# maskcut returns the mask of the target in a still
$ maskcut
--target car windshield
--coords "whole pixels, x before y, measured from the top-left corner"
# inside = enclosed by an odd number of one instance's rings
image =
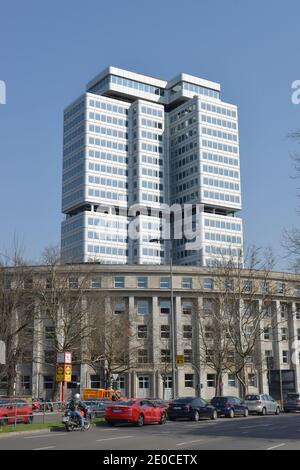
[[[3,405],[9,403],[9,400],[0,400],[0,405]]]
[[[229,400],[228,399],[227,397],[226,397],[214,397],[211,401],[212,404],[217,403],[224,403]]]
[[[175,400],[171,403],[176,404],[183,404],[191,402],[194,399],[192,398],[180,398]]]
[[[118,401],[117,403],[115,402],[111,402],[116,406],[122,405],[126,406],[130,406],[134,404],[135,402],[135,400],[130,400],[126,401]]]
[[[246,395],[245,398],[246,401],[256,401],[260,400],[260,396],[258,395]]]
[[[299,394],[297,393],[288,393],[287,396],[288,399],[299,399]]]

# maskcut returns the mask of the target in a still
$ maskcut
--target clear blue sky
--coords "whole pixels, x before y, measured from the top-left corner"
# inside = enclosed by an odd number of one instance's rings
[[[282,255],[280,244],[283,228],[299,225],[296,192],[298,182],[292,179],[293,167],[289,154],[298,147],[286,139],[287,133],[299,128],[300,107],[291,103],[291,83],[300,77],[299,59],[300,55],[299,29],[300,5],[298,1],[262,1],[240,2],[236,0],[150,0],[111,0],[107,2],[99,0],[5,1],[0,2],[0,80],[5,80],[7,88],[7,104],[0,106],[0,140],[1,174],[0,187],[0,251],[9,246],[14,232],[23,240],[27,256],[36,260],[45,245],[59,243],[61,212],[62,122],[63,108],[84,91],[86,83],[108,65],[112,65],[167,79],[182,71],[221,83],[223,100],[235,103],[239,108],[244,230],[245,243],[274,247],[277,254]],[[277,267],[282,269],[287,262],[279,259]]]

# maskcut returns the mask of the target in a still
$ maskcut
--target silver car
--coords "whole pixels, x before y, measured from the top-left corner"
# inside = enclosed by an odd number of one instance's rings
[[[245,396],[244,402],[248,408],[249,413],[254,413],[258,414],[265,415],[269,413],[273,413],[279,415],[280,411],[280,407],[276,401],[269,395],[265,394],[249,394]]]

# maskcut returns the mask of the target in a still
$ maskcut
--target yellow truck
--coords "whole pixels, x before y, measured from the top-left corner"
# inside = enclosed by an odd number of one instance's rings
[[[90,399],[96,399],[107,398],[111,400],[113,399],[113,395],[119,400],[124,399],[124,397],[121,397],[121,395],[119,391],[111,389],[103,389],[87,388],[83,388],[82,391],[82,398],[83,400]]]

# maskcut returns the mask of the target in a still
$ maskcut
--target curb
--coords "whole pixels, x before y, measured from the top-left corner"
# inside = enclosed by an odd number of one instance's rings
[[[40,429],[24,431],[15,431],[4,433],[0,433],[0,440],[1,438],[12,437],[27,434],[32,434],[45,433],[49,433],[51,432],[51,428],[43,428],[45,429]],[[62,427],[62,430],[64,430],[64,427]]]

